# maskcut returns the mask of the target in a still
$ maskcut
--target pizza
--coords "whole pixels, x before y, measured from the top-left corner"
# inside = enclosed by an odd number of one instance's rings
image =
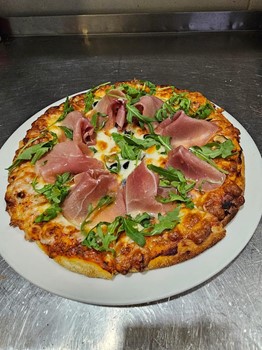
[[[21,141],[8,170],[8,184],[5,197],[7,210],[10,216],[10,225],[18,227],[23,231],[26,240],[34,242],[53,260],[67,269],[91,277],[110,279],[119,274],[125,274],[172,266],[201,254],[226,236],[226,227],[244,203],[244,190],[245,182],[243,153],[240,144],[240,132],[223,114],[223,110],[215,105],[200,93],[179,89],[173,86],[160,86],[148,81],[133,80],[128,82],[105,83],[69,98],[59,105],[48,109],[34,122]]]

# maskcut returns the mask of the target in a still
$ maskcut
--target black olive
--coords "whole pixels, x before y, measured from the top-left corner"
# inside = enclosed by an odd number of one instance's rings
[[[128,168],[130,162],[128,161],[123,164],[123,168],[126,169]]]

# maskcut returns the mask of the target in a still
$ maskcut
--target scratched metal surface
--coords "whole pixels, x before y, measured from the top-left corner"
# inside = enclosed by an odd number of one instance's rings
[[[28,38],[17,38],[0,45],[0,145],[29,117],[52,102],[65,96],[105,81],[127,80],[134,77],[153,81],[157,83],[172,83],[178,87],[198,90],[231,113],[249,132],[261,151],[262,147],[262,101],[261,66],[262,60],[261,33],[244,33],[176,34],[167,36],[105,37],[82,38],[78,37]],[[142,306],[130,307],[105,307],[88,305],[65,299],[42,290],[21,277],[0,257],[0,349],[95,349],[99,350],[138,349],[208,349],[250,349],[257,350],[262,348],[262,222],[248,245],[236,259],[218,275],[195,289],[170,299]]]

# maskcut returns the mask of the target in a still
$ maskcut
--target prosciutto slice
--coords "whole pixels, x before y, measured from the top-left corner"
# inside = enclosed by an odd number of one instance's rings
[[[118,184],[116,177],[107,171],[103,170],[90,170],[74,176],[74,181],[75,185],[70,191],[64,202],[62,207],[63,215],[71,222],[76,225],[80,225],[86,217],[89,205],[92,204],[94,208],[99,200],[106,195],[116,195]]]
[[[125,189],[125,194],[126,210],[129,215],[129,213],[136,214],[145,212],[152,213],[158,213],[163,212],[163,205],[156,201],[155,197],[157,194],[159,180],[157,175],[155,174],[147,168],[144,162],[140,162],[142,163],[127,177]]]
[[[125,108],[126,98],[125,94],[120,90],[116,89],[114,89],[110,91],[99,101],[95,107],[95,111],[98,112],[108,115],[108,119],[105,126],[105,129],[109,129],[113,128],[116,124],[118,125],[120,129],[122,129],[124,125],[126,116],[126,112]]]
[[[135,106],[139,111],[142,115],[153,118],[157,110],[160,109],[163,104],[163,101],[160,99],[154,96],[149,95],[145,95],[140,98],[139,102],[136,103]]]
[[[217,131],[219,127],[213,123],[205,120],[200,120],[189,117],[182,111],[178,111],[172,118],[169,118],[160,123],[155,130],[156,133],[163,136],[172,136],[171,143],[172,147],[175,148],[181,145],[187,148],[194,146],[202,146],[206,144]]]
[[[215,168],[206,162],[200,159],[191,152],[182,146],[180,146],[169,152],[166,167],[171,166],[182,171],[186,178],[192,179],[196,181],[196,188],[200,188],[204,191],[208,191],[213,190],[221,186],[225,180],[226,176]]]
[[[94,145],[96,141],[95,142],[96,135],[94,131],[94,127],[91,124],[90,120],[84,117],[83,117],[82,113],[81,113],[77,111],[73,111],[68,114],[61,124],[61,125],[71,129],[72,131],[73,129],[73,140],[85,154],[92,154],[92,152],[87,146]]]
[[[101,211],[93,218],[92,219],[92,227],[96,226],[99,222],[103,222],[103,221],[111,223],[118,216],[124,216],[126,213],[126,208],[124,198],[124,192],[122,187],[118,191],[114,202],[106,207]]]
[[[56,144],[52,150],[45,156],[36,162],[36,172],[42,176],[45,181],[49,183],[53,183],[56,179],[56,175],[61,174],[67,172],[74,174],[78,174],[86,171],[90,169],[103,169],[103,163],[95,158],[90,157],[83,153],[79,146],[74,142],[68,139],[67,141]]]

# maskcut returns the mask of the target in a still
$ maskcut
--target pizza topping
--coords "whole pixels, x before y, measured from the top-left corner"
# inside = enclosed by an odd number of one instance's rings
[[[187,116],[184,112],[180,110],[171,118],[166,119],[159,124],[155,131],[156,133],[164,136],[168,136],[172,137],[171,141],[171,145],[175,148],[181,145],[187,148],[191,146],[202,146],[206,144],[215,134],[218,130],[220,128],[213,123],[208,121],[195,119]]]
[[[63,204],[63,215],[71,222],[77,225],[80,225],[86,217],[88,213],[88,206],[92,205],[94,207],[99,201],[103,197],[107,195],[112,196],[116,196],[118,184],[116,177],[105,170],[91,170],[78,174],[74,178],[74,185],[71,189],[68,195]]]
[[[184,175],[188,178],[196,181],[196,188],[204,191],[208,191],[213,190],[221,186],[225,180],[226,176],[214,167],[204,161],[200,159],[191,152],[182,146],[179,146],[170,152],[168,157],[167,166],[171,166],[182,171]]]
[[[26,160],[30,160],[32,164],[35,164],[42,156],[48,152],[53,149],[53,147],[57,144],[58,140],[57,135],[54,133],[50,131],[49,134],[53,137],[50,140],[29,146],[31,144],[44,136],[45,136],[46,132],[41,133],[39,137],[33,139],[23,147],[18,155],[15,160],[10,167],[6,169],[11,172],[15,168],[20,165],[20,163]]]
[[[87,232],[84,225],[81,225],[81,231],[86,237],[82,243],[82,244],[99,251],[109,251],[114,253],[114,249],[112,248],[111,243],[117,240],[120,234],[124,232],[130,239],[141,247],[143,247],[146,243],[145,236],[152,236],[161,234],[165,231],[174,229],[180,221],[179,213],[180,211],[180,207],[176,207],[173,211],[169,211],[164,215],[158,214],[157,218],[152,217],[147,213],[138,214],[135,218],[128,215],[126,217],[120,216],[116,217],[114,221],[110,223],[108,222],[99,222],[97,225]]]
[[[121,90],[117,89],[112,89],[97,103],[94,109],[95,111],[100,113],[105,114],[108,116],[108,120],[106,123],[105,127],[106,129],[110,129],[114,127],[116,122],[116,124],[122,129],[125,121],[125,114],[126,116],[125,107],[126,96]]]
[[[148,168],[160,176],[160,186],[158,190],[158,195],[156,198],[159,202],[163,203],[180,202],[184,202],[188,208],[193,208],[194,205],[190,197],[188,196],[188,192],[193,189],[195,185],[195,181],[189,180],[191,179],[186,179],[182,172],[172,167],[169,167],[166,169],[152,165],[148,165]]]
[[[163,101],[155,96],[147,95],[145,95],[140,98],[139,102],[138,102],[135,104],[134,105],[139,111],[142,115],[153,118],[155,115],[155,114],[163,104]]]
[[[96,134],[95,136],[94,128],[91,124],[89,120],[89,119],[83,117],[82,113],[78,112],[79,111],[75,111],[70,113],[69,113],[63,121],[62,124],[63,127],[66,127],[72,130],[73,136],[73,140],[79,147],[83,152],[87,154],[91,154],[90,150],[88,147],[89,145],[93,145],[95,144],[95,140]]]
[[[43,213],[36,217],[35,222],[36,223],[45,221],[49,221],[57,216],[58,213],[61,212],[61,204],[64,200],[68,193],[70,188],[69,183],[71,181],[72,177],[70,173],[65,173],[61,175],[58,175],[56,180],[54,184],[45,185],[41,188],[38,188],[37,178],[33,181],[32,185],[35,191],[39,194],[43,194],[47,198],[51,205],[46,209]]]
[[[148,169],[143,161],[127,178],[125,188],[125,198],[127,213],[137,214],[143,212],[153,213],[157,213],[164,212],[163,204],[159,203],[155,198],[157,195],[158,184],[159,182],[158,176]]]
[[[230,139],[225,140],[227,141],[219,142],[215,142],[209,143],[201,147],[199,147],[195,146],[190,148],[191,151],[201,158],[202,156],[204,160],[209,159],[213,159],[218,157],[222,157],[224,159],[234,154],[231,152],[233,151],[235,147],[233,143]]]
[[[68,114],[74,110],[73,106],[70,105],[70,102],[68,97],[67,97],[63,107],[63,112],[57,120],[56,122],[59,122],[64,120]]]
[[[77,144],[70,140],[56,144],[52,150],[45,156],[36,162],[36,173],[41,175],[46,182],[50,183],[54,182],[57,174],[61,174],[67,172],[74,174],[78,174],[86,171],[90,169],[103,169],[103,163],[96,159],[88,156],[83,153]]]
[[[92,219],[88,225],[92,227],[96,226],[99,222],[103,222],[105,221],[110,223],[114,221],[116,217],[121,216],[125,216],[126,214],[126,208],[124,198],[124,192],[122,187],[117,191],[116,196],[113,200],[112,203],[103,208],[103,210],[96,212],[92,217]]]

